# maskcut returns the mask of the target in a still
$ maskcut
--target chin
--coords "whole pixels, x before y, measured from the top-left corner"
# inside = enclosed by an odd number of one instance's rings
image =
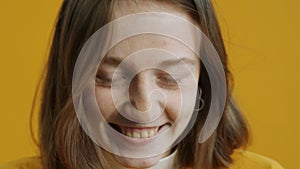
[[[114,157],[117,162],[122,166],[129,168],[148,168],[153,166],[158,163],[160,159],[161,159],[165,156],[164,154],[156,156],[147,158],[131,158],[116,156]]]

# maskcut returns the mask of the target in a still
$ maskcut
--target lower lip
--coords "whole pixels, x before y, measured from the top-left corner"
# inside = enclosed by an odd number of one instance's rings
[[[140,145],[144,145],[149,143],[156,139],[159,135],[170,127],[169,125],[163,125],[165,126],[161,127],[155,135],[149,138],[137,138],[129,137],[119,132],[118,132],[122,138],[126,141],[131,144]]]

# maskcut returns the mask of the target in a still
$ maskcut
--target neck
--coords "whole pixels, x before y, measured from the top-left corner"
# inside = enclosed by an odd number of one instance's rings
[[[146,169],[175,169],[179,168],[177,167],[175,162],[175,158],[177,151],[176,149],[174,152],[167,156],[163,158],[157,163],[153,166],[149,168]],[[125,167],[124,167],[119,164],[114,158],[110,156],[110,158],[108,160],[111,165],[112,168],[117,169],[130,169]]]

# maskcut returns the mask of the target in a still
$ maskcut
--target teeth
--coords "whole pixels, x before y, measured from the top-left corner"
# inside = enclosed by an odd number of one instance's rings
[[[136,138],[148,138],[154,136],[158,131],[158,127],[154,128],[137,129],[119,127],[121,128],[121,132],[125,135],[129,137]]]
[[[148,138],[148,131],[142,131],[141,136],[143,138]]]
[[[155,132],[154,134],[154,130],[150,130],[149,133],[148,137],[149,136],[150,137],[154,136]]]
[[[132,137],[132,136],[131,132],[127,131],[125,134],[126,136],[131,137]]]
[[[140,133],[136,132],[133,132],[133,136],[132,134],[133,138],[140,138],[141,137]]]

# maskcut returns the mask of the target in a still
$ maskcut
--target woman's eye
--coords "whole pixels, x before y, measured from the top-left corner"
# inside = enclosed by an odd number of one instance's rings
[[[169,75],[164,75],[166,76],[161,76],[157,78],[158,82],[159,85],[166,88],[178,88],[178,84],[180,81],[179,79],[175,79]]]
[[[107,75],[101,74],[97,74],[96,78],[95,80],[97,85],[105,86],[106,87],[110,87],[112,82],[112,78]]]
[[[98,85],[106,87],[111,87],[112,85],[112,81],[114,74],[115,73],[111,73],[101,72],[96,75],[96,80],[95,78],[96,85]],[[115,79],[114,83],[116,84],[114,85],[120,85],[124,84],[124,82],[128,81],[128,77],[125,75],[121,73],[117,73],[114,78]]]

